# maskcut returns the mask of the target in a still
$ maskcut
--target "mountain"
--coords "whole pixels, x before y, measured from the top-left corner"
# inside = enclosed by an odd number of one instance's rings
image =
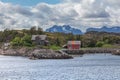
[[[58,26],[59,25],[54,25],[53,27],[46,29],[46,32],[54,32],[67,33],[71,33],[75,35],[82,34],[83,34],[81,30],[74,28],[72,28],[72,27],[68,25]]]
[[[115,26],[110,28],[105,26],[101,27],[103,28],[89,28],[85,31],[87,32],[94,31],[103,32],[107,32],[120,33],[120,26]]]

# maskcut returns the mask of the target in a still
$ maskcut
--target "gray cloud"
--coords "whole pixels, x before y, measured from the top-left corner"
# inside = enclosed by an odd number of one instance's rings
[[[34,14],[28,9],[30,8],[26,9],[28,8],[22,8],[24,7],[16,6],[18,7],[14,7],[13,10],[14,11],[17,13],[22,14],[20,15],[31,16]]]
[[[84,16],[86,18],[106,18],[110,17],[109,13],[105,11],[100,11],[102,12],[96,11],[94,12],[93,12]]]
[[[83,30],[84,30],[89,27],[85,27],[87,26],[100,27],[100,26],[107,25],[113,26],[114,25],[120,25],[120,5],[119,7],[120,2],[117,0],[62,0],[64,1],[58,4],[52,5],[45,3],[40,3],[35,6],[29,7],[24,7],[17,5],[12,5],[14,4],[0,2],[0,18],[1,16],[0,23],[0,29],[3,29],[3,26],[5,26],[8,28],[17,29],[26,28],[30,28],[30,27],[35,25],[36,26],[40,26],[44,28],[45,29],[53,25],[60,25],[67,24],[73,26],[74,26]]]

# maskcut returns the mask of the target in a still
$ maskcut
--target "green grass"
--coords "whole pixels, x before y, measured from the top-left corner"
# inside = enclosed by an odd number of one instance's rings
[[[92,49],[93,48],[120,48],[120,46],[116,45],[109,44],[105,44],[100,47],[89,47],[81,48],[81,50],[91,49],[90,48]]]
[[[110,44],[105,44],[101,47],[104,48],[112,48],[114,47]]]
[[[60,46],[52,45],[51,44],[50,49],[55,50],[60,50],[62,48]]]

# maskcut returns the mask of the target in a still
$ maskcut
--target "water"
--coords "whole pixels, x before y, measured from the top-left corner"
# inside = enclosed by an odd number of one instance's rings
[[[90,54],[92,55],[85,55],[82,57],[77,57],[73,59],[61,60],[30,60],[26,58],[19,57],[1,56],[0,57],[0,80],[120,80],[120,56],[115,56],[108,54],[107,55],[103,54],[94,54],[96,55]]]

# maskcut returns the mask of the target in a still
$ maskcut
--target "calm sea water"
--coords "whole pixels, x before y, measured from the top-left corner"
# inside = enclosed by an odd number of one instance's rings
[[[60,60],[30,60],[26,58],[18,57],[0,56],[0,80],[120,80],[120,56],[115,56],[108,54],[107,55],[103,54],[92,54],[90,55],[85,55],[82,57],[75,57],[74,59]]]

